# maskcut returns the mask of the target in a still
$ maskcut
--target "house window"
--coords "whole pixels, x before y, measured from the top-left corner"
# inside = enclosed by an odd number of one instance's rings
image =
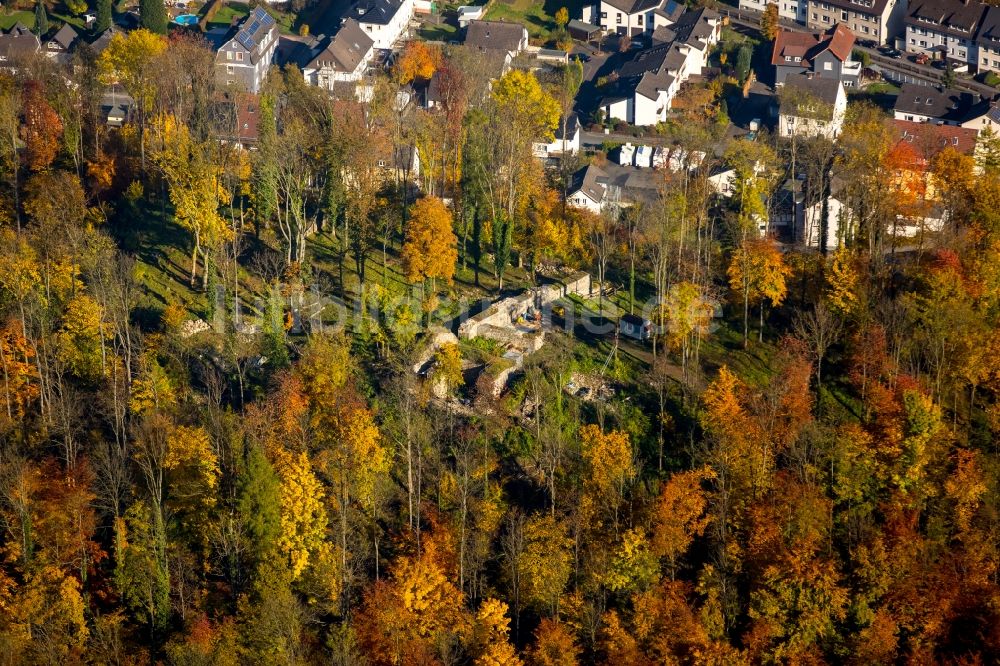
[[[812,20],[814,21],[818,20],[818,16],[816,12],[813,12],[812,15]]]
[[[831,71],[832,69],[832,63],[828,61],[824,63],[824,71]]]
[[[785,59],[786,62],[791,62],[792,59],[791,56],[787,56],[786,54]]]
[[[237,52],[236,55],[236,60],[240,62],[244,61],[244,53],[242,52]]]
[[[798,63],[801,61],[801,57],[797,56],[794,57],[794,62]]]
[[[642,25],[643,23],[643,17],[641,14],[637,16],[637,23],[638,25]]]
[[[844,11],[842,11],[841,14],[841,20],[843,21],[847,21],[848,19],[848,12]]]
[[[233,60],[233,54],[231,51],[227,51],[226,54],[227,60]]]
[[[862,32],[865,34],[869,34],[869,30],[868,26],[862,26]]]
[[[233,74],[234,70],[233,66],[231,65],[227,65],[227,74]]]
[[[601,11],[600,16],[602,19],[606,19],[608,16],[608,12],[602,12]]]
[[[622,22],[622,15],[621,13],[617,13],[617,24],[621,24]]]
[[[824,15],[822,18],[823,22],[826,23],[830,23],[830,18],[828,15]]]
[[[227,79],[226,85],[229,86],[231,86],[235,84],[235,80],[231,79]]]

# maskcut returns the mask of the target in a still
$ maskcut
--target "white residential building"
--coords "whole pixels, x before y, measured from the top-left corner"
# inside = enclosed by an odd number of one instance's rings
[[[673,25],[684,13],[686,5],[675,0],[602,0],[598,3],[583,7],[582,20],[586,23],[599,26],[609,33],[631,36],[652,33],[657,27]]]
[[[347,19],[334,36],[320,41],[307,51],[301,63],[301,68],[305,81],[310,84],[332,91],[336,83],[358,81],[363,77],[371,61],[374,51],[374,42],[354,19]]]
[[[390,50],[404,38],[415,11],[414,0],[361,0],[351,7],[345,20],[353,18],[373,41],[375,49]]]
[[[618,70],[618,78],[605,93],[599,104],[606,117],[641,126],[655,125],[666,120],[674,98],[682,85],[690,76],[700,75],[707,62],[709,51],[718,41],[721,35],[722,20],[719,14],[712,10],[703,8],[685,13],[670,29],[658,29],[653,36],[655,45],[639,52]],[[662,35],[664,39],[657,39],[657,35]]]
[[[784,84],[785,88],[779,112],[779,136],[786,138],[793,136],[824,136],[832,140],[838,136],[842,129],[847,106],[847,97],[843,86],[838,79],[822,78],[806,74],[798,74],[787,77]]]

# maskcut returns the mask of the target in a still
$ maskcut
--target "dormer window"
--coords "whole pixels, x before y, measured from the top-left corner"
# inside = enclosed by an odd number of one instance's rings
[[[794,58],[794,62],[798,63],[799,62],[801,61],[801,57],[797,56],[795,57]]]

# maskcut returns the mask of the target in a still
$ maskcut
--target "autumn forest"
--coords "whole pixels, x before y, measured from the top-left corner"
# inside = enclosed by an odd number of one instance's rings
[[[898,139],[884,110],[852,103],[839,139],[729,138],[725,110],[715,93],[694,90],[660,134],[703,163],[658,173],[655,197],[594,212],[565,205],[572,174],[603,152],[545,165],[531,155],[534,140],[554,140],[580,86],[580,65],[500,73],[475,52],[413,43],[360,99],[307,86],[295,65],[271,70],[258,98],[219,89],[212,52],[200,39],[138,30],[116,34],[99,54],[81,48],[68,69],[40,56],[0,73],[0,664],[315,664],[533,666],[692,664],[990,664],[1000,656],[1000,141],[989,135],[974,157],[947,147],[928,157]],[[531,289],[567,271],[587,271],[596,286],[544,315],[545,339],[503,383],[495,377],[515,362],[495,339],[449,336],[466,303]],[[845,210],[837,247],[809,248],[760,227],[780,214],[780,184],[792,163],[808,196],[828,191],[834,173]],[[652,339],[631,342],[591,329],[629,311],[650,317]],[[440,103],[430,110],[400,103],[401,95],[437,74]],[[112,85],[133,102],[122,126],[110,126],[102,105]],[[944,227],[901,236],[901,220],[923,220],[930,205],[946,211]],[[716,166],[732,170],[734,192],[723,199],[709,185]],[[250,104],[256,136],[250,148],[238,137]],[[398,163],[410,150],[420,156],[419,180]]]

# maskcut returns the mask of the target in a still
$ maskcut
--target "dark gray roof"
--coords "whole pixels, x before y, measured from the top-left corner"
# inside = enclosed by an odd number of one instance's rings
[[[257,7],[239,24],[239,28],[235,38],[238,43],[250,52],[255,52],[261,44],[265,42],[270,31],[275,24],[275,19],[261,7]]]
[[[571,186],[569,190],[571,194],[580,191],[597,203],[602,203],[606,189],[605,185],[597,183],[599,177],[604,177],[604,173],[600,168],[593,165],[590,165],[579,170],[573,175]]]
[[[502,21],[472,21],[468,24],[464,44],[481,51],[491,50],[509,53],[517,52],[524,37],[526,28],[521,24]]]
[[[685,12],[686,6],[683,2],[679,2],[675,0],[665,0],[655,11],[655,13],[675,23]]]
[[[78,33],[68,24],[64,24],[54,35],[47,40],[47,42],[56,44],[61,51],[70,51],[79,37]]]
[[[987,9],[982,19],[979,31],[976,38],[977,42],[991,47],[995,49],[1000,47],[1000,7],[990,6]]]
[[[316,48],[310,51],[308,60],[305,64],[305,68],[316,69],[327,67],[344,72],[353,72],[372,49],[374,42],[361,28],[357,21],[348,18],[333,37],[321,41]]]
[[[986,12],[986,5],[970,0],[966,3],[959,0],[915,0],[910,6],[906,21],[908,25],[918,26],[967,38],[973,38]]]
[[[565,125],[566,129],[566,138],[567,140],[571,139],[580,128],[580,123],[578,117],[575,113],[571,113],[566,119]],[[562,132],[564,124],[561,117],[559,123],[554,133],[555,139],[560,141],[564,138]]]
[[[346,18],[353,18],[359,22],[372,24],[385,25],[390,22],[402,5],[402,0],[360,0],[351,7]]]
[[[601,31],[603,29],[599,26],[596,26],[577,19],[573,19],[568,22],[567,27],[569,30],[589,34],[593,34]]]
[[[713,26],[708,22],[714,19],[718,21],[721,17],[719,13],[711,9],[705,8],[688,11],[681,15],[674,25],[670,26],[675,33],[677,40],[689,43],[694,39],[705,43],[713,31]]]
[[[7,60],[32,54],[38,52],[40,48],[40,44],[38,38],[19,22],[8,33],[0,35],[0,56]]]
[[[967,119],[983,101],[978,95],[958,90],[911,84],[903,84],[894,106],[894,112],[927,116],[948,122],[960,123]],[[975,113],[974,117],[982,116],[985,108]]]
[[[99,55],[108,46],[113,36],[120,30],[114,26],[111,26],[97,37],[90,45],[95,55]]]
[[[784,84],[785,89],[781,98],[781,112],[796,116],[807,107],[810,116],[831,118],[833,114],[833,106],[836,102],[841,86],[839,79],[817,77],[804,74],[795,74],[787,77]],[[814,108],[815,101],[821,103],[822,107]]]
[[[606,0],[608,4],[626,13],[631,14],[656,8],[660,4],[661,0]]]

